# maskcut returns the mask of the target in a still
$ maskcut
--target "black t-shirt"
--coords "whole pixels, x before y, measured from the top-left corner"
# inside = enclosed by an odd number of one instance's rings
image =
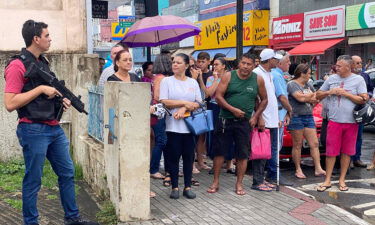
[[[129,73],[131,83],[132,82],[141,82],[141,79],[139,77],[132,73]],[[112,75],[109,77],[108,77],[107,81],[123,81],[114,74]]]
[[[212,71],[208,71],[207,73],[202,73],[203,80],[204,84],[206,84],[208,77],[209,77],[213,75]]]

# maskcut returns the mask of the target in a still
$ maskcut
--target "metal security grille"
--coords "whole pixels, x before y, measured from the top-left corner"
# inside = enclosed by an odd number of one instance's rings
[[[102,87],[96,86],[92,86],[88,88],[89,98],[89,105],[88,126],[88,134],[93,138],[101,142],[105,141],[103,137],[104,133],[103,129],[104,127],[104,117],[103,112],[104,98],[104,94],[103,96],[104,91]]]

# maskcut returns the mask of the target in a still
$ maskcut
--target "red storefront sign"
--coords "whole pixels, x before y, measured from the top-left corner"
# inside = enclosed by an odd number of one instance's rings
[[[273,36],[272,40],[275,45],[280,43],[291,42],[299,42],[303,40],[303,34],[304,26],[303,28],[304,14],[302,13],[298,14],[297,14],[286,16],[275,18],[273,20],[272,32]]]

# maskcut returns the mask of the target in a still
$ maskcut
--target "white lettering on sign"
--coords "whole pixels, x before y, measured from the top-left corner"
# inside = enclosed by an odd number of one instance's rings
[[[289,20],[287,19],[283,19],[285,20],[274,21],[273,28],[273,34],[279,34],[294,33],[301,32],[301,24],[303,23],[299,22],[285,23],[283,22],[289,22]]]

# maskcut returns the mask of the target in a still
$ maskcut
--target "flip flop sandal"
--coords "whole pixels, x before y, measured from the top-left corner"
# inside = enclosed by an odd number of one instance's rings
[[[295,173],[295,177],[299,179],[306,179],[306,177],[303,173],[302,175]]]
[[[196,169],[200,170],[198,169],[205,170],[209,170],[212,168],[210,167],[205,164],[202,166],[198,165],[199,168]]]
[[[214,193],[218,192],[219,188],[220,187],[208,187],[210,188],[206,191],[209,193]]]
[[[170,187],[171,183],[170,176],[168,175],[164,178],[163,182],[163,186],[168,187]],[[165,180],[168,178],[169,178],[169,180]]]
[[[323,177],[327,175],[325,173],[321,173],[319,174],[314,174],[316,178],[317,177]]]
[[[323,185],[319,185],[317,188],[318,193],[319,192],[323,192],[332,187],[331,185],[327,186]]]
[[[151,174],[150,173],[150,177],[154,179],[165,179],[165,175],[164,177],[161,173],[157,172],[159,173]]]
[[[342,186],[340,184],[339,189],[340,191],[344,192],[349,190],[349,189],[346,185]]]
[[[241,196],[246,194],[247,193],[243,190],[245,189],[236,189],[235,192],[236,194]]]
[[[271,192],[272,190],[273,189],[264,184],[259,184],[261,185],[253,186],[252,185],[251,189],[259,191]]]
[[[270,188],[274,189],[272,190],[276,189],[277,186],[268,182],[265,181],[264,184]]]
[[[193,178],[191,182],[193,186],[200,186],[200,185],[199,181],[198,181],[194,179]]]

